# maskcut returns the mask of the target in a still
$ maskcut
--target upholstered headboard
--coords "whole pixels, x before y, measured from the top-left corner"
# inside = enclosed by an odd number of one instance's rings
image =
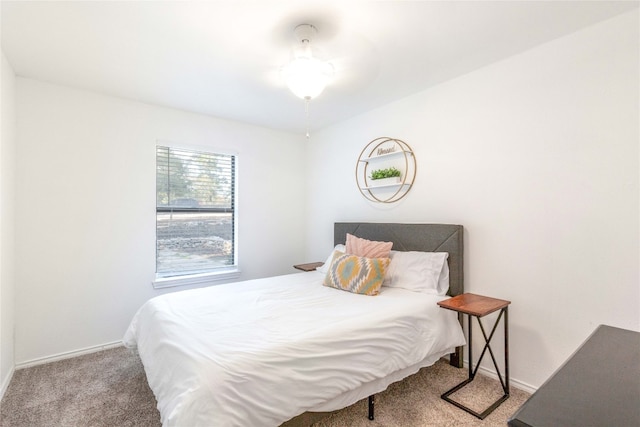
[[[454,296],[464,293],[463,254],[463,226],[446,224],[411,224],[389,223],[350,223],[343,222],[334,224],[334,244],[345,244],[347,233],[370,240],[393,242],[392,250],[407,251],[449,252],[448,260],[450,275],[449,295]]]

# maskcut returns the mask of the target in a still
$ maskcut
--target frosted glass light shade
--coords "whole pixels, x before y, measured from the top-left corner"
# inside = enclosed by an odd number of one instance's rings
[[[315,58],[311,57],[298,57],[285,67],[283,71],[284,78],[289,89],[297,96],[304,99],[312,99],[319,95],[325,88],[332,73],[332,69],[331,65]]]

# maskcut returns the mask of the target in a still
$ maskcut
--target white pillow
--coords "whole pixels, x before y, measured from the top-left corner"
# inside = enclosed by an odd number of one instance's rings
[[[445,295],[449,288],[449,270],[447,261],[448,253],[444,252],[391,251],[390,257],[391,262],[388,268],[383,286],[401,288],[422,293],[440,295]]]
[[[343,253],[345,253],[346,248],[344,244],[337,244],[327,258],[323,265],[320,267],[316,267],[316,271],[321,273],[326,274],[329,269],[330,266],[333,259],[334,253],[337,251]]]

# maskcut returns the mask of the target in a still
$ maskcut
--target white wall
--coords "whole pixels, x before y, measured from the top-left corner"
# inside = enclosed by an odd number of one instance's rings
[[[4,53],[2,53],[0,92],[0,116],[1,120],[0,143],[0,398],[8,385],[14,367],[14,284],[15,280],[14,267],[14,183],[14,170],[16,137],[15,90],[15,74],[5,57]]]
[[[467,291],[510,300],[510,354],[512,378],[522,386],[537,387],[602,323],[640,331],[639,238],[639,48],[638,13],[634,11],[549,43],[316,133],[310,147],[309,194],[309,259],[323,260],[332,246],[333,221],[430,222],[457,223],[465,225],[465,278]],[[382,136],[398,137],[410,145],[417,155],[417,178],[410,194],[392,206],[368,203],[355,186],[354,171],[359,152],[372,139]]]
[[[239,263],[243,279],[295,272],[291,265],[305,260],[299,254],[304,253],[305,209],[304,201],[306,144],[302,135],[295,135],[189,113],[142,104],[22,78],[17,78],[17,115],[18,121],[16,233],[16,364],[120,340],[134,313],[144,301],[159,293],[152,289],[155,267],[155,147],[157,139],[235,151],[238,155]]]

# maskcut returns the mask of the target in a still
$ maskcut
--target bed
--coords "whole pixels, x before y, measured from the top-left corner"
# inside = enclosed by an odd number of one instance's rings
[[[374,298],[322,285],[328,275],[324,270],[259,279],[173,293],[151,299],[140,308],[132,320],[123,340],[125,345],[137,351],[145,369],[149,385],[156,396],[163,426],[259,426],[300,425],[311,421],[313,414],[337,410],[384,390],[389,384],[407,377],[451,352],[454,365],[461,361],[455,356],[464,342],[463,333],[455,313],[437,308],[437,301],[447,298],[444,294],[417,292],[388,284]],[[343,245],[348,234],[373,241],[392,242],[396,260],[416,252],[447,253],[448,295],[463,293],[463,264],[462,225],[425,224],[335,223],[334,244]]]

